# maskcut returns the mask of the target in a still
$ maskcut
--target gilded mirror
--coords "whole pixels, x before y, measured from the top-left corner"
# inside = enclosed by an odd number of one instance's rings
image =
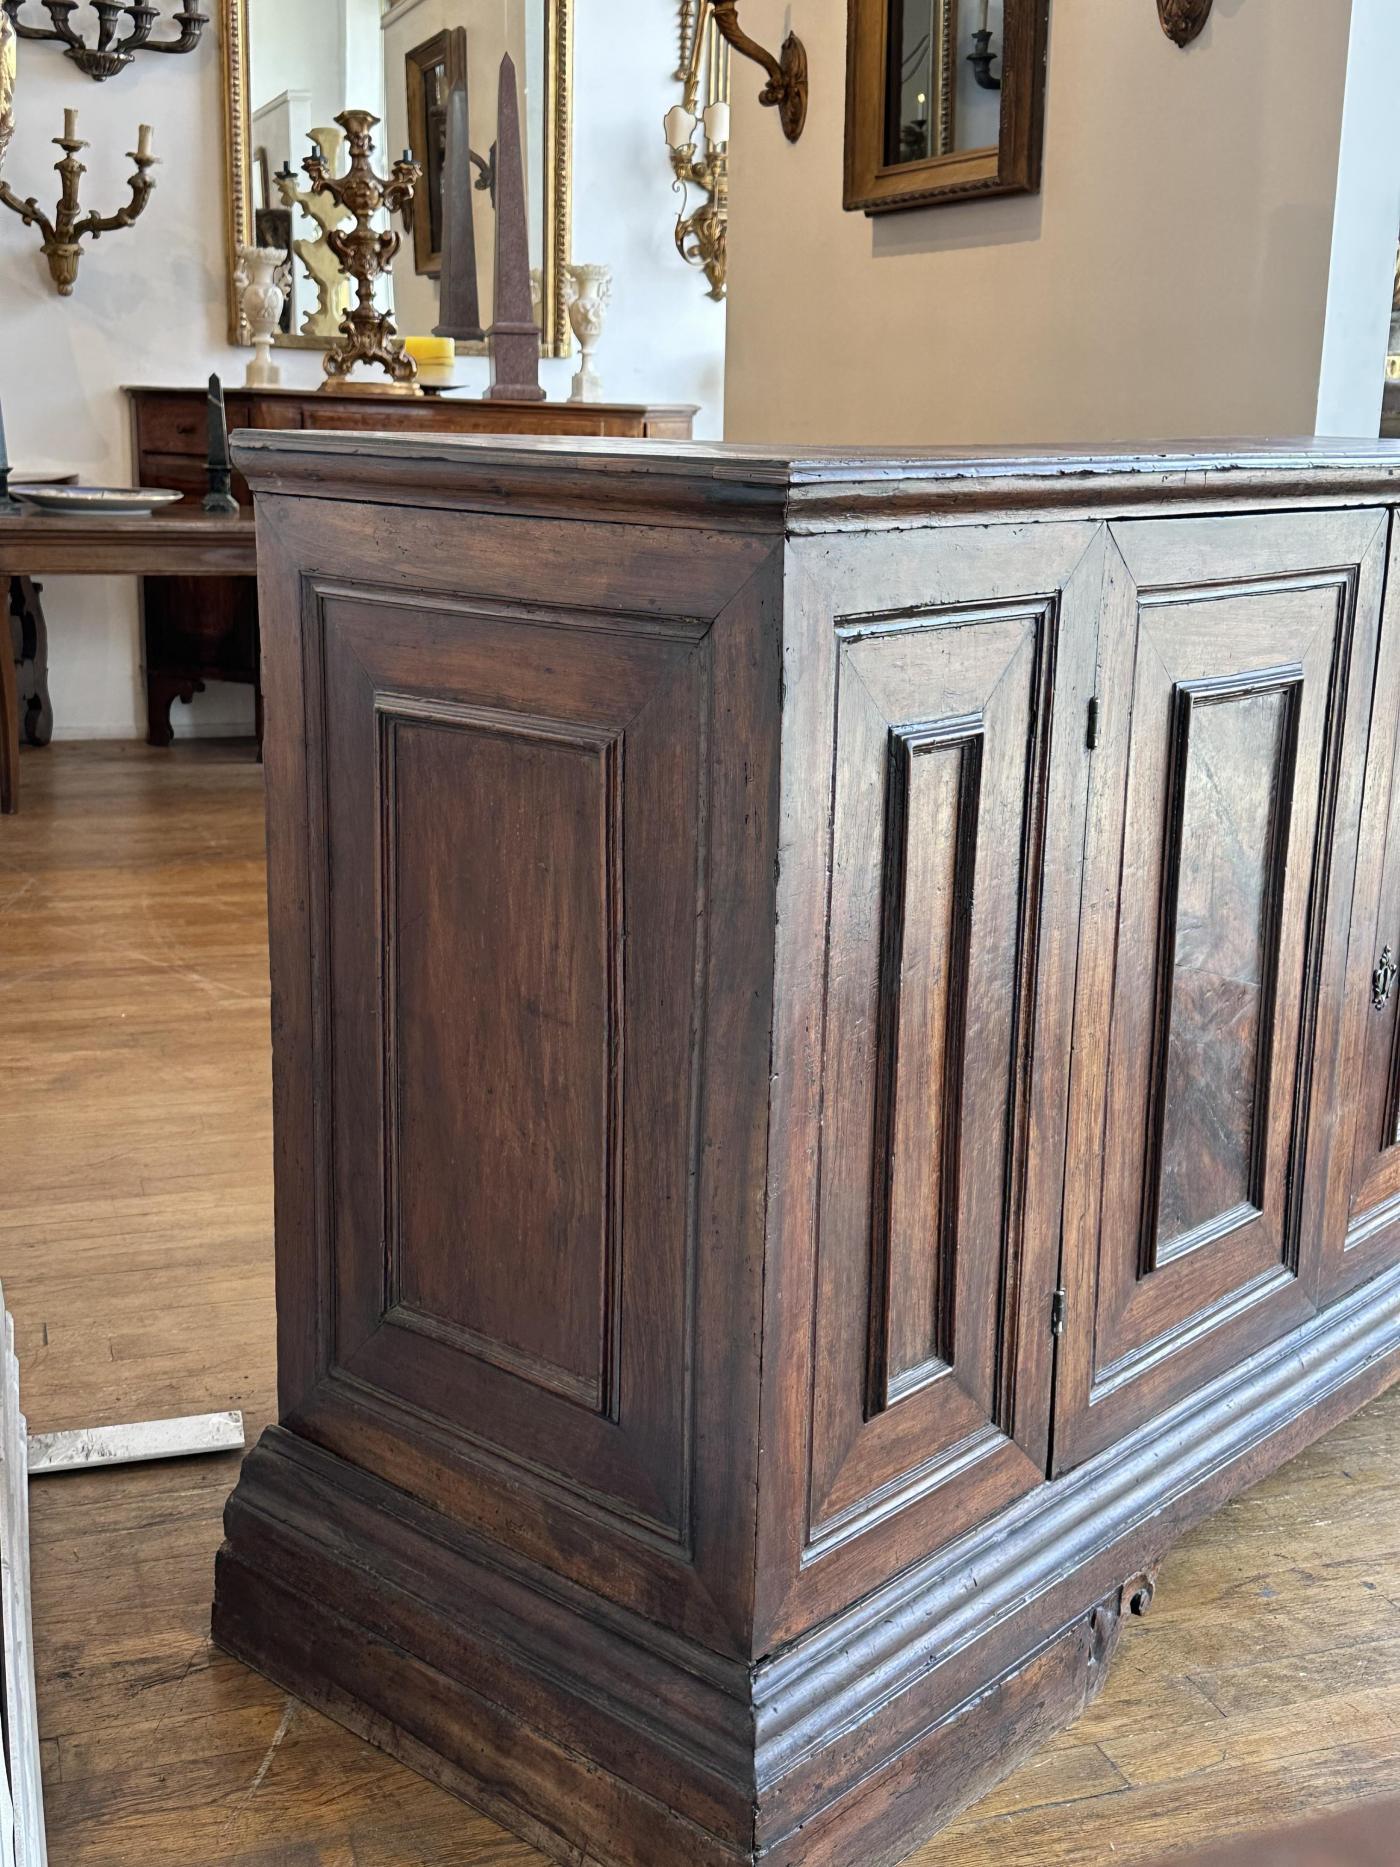
[[[407,148],[426,170],[385,300],[402,334],[430,333],[438,322],[444,105],[452,82],[464,75],[470,100],[474,216],[480,302],[488,324],[493,295],[495,125],[499,61],[509,51],[519,74],[532,270],[539,288],[538,314],[544,355],[567,355],[571,341],[564,295],[570,220],[570,0],[222,0],[227,134],[229,316],[232,341],[246,342],[236,280],[236,251],[244,244],[288,248],[294,253],[280,345],[324,348],[333,336],[349,292],[328,254],[316,215],[328,211],[326,197],[313,197],[300,165],[319,139],[333,173],[340,172],[334,118],[348,108],[367,108],[380,118],[374,159],[381,173]]]
[[[1039,188],[1048,0],[850,0],[844,206],[873,214],[995,194],[1035,191]]]

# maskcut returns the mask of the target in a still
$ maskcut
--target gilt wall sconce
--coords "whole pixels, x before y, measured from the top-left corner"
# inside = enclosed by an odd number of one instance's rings
[[[769,76],[759,102],[777,109],[788,141],[797,142],[805,124],[808,96],[807,57],[801,41],[791,33],[776,59],[742,31],[738,19],[738,0],[680,0],[680,57],[675,75],[684,85],[683,101],[666,114],[665,129],[675,180],[684,200],[674,236],[682,258],[705,272],[711,298],[722,302],[727,290],[727,228],[729,205],[728,147],[730,134],[731,48],[760,64]],[[692,187],[703,197],[694,213],[685,212]],[[703,128],[703,149],[697,142]]]
[[[88,76],[99,82],[118,74],[133,62],[137,50],[179,55],[193,51],[199,43],[209,15],[197,11],[197,0],[181,0],[181,12],[170,22],[179,28],[175,38],[152,40],[151,34],[160,17],[160,8],[149,0],[124,5],[121,0],[90,0],[98,21],[96,44],[89,45],[82,34],[74,28],[71,17],[81,0],[42,0],[52,23],[46,27],[35,26],[19,18],[26,0],[3,0],[3,5],[21,39],[58,42],[65,47],[67,56]],[[117,37],[122,13],[130,20],[130,30],[121,38]]]
[[[65,154],[55,166],[61,180],[61,195],[52,220],[40,210],[34,197],[22,201],[9,184],[0,178],[0,202],[18,214],[26,227],[37,225],[43,236],[42,245],[57,292],[64,297],[72,295],[81,256],[80,239],[129,228],[142,213],[156,184],[149,171],[157,164],[152,152],[152,129],[148,124],[139,127],[137,148],[128,154],[136,169],[130,181],[131,202],[110,216],[81,212],[79,200],[80,179],[86,172],[78,153],[90,145],[76,136],[77,110],[65,111],[65,135],[52,140]]]
[[[1179,47],[1183,48],[1197,37],[1203,29],[1212,10],[1213,0],[1157,0],[1159,18],[1163,31]]]

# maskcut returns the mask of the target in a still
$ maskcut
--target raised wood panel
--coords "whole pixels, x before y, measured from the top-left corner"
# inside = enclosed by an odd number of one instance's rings
[[[1318,1031],[1319,993],[1339,994],[1378,597],[1375,514],[1311,520],[1201,521],[1116,528],[1121,556],[1101,644],[1101,740],[1094,767],[1077,1025],[1085,1034],[1076,1090],[1066,1254],[1067,1328],[1058,1368],[1056,1461],[1061,1467],[1097,1449],[1309,1313],[1318,1277],[1327,1134],[1309,1119],[1314,1047],[1336,1043],[1334,1026]]]
[[[695,1090],[690,1048],[705,1020],[697,979],[709,650],[692,627],[650,638],[553,628],[500,613],[414,608],[361,595],[318,599],[307,648],[325,730],[312,795],[324,798],[326,991],[322,1056],[330,1093],[322,1158],[336,1305],[327,1365],[385,1407],[433,1420],[586,1505],[683,1546],[688,1536],[687,1346],[696,1243],[690,1198]]]
[[[597,1412],[613,1412],[620,1272],[620,1090],[622,1078],[622,809],[619,735],[494,711],[393,698],[379,705],[383,844],[378,863],[384,895],[385,998],[390,1213],[388,1313],[392,1319]]]
[[[999,613],[853,625],[844,633],[839,668],[820,1244],[813,1407],[811,1546],[850,1536],[862,1520],[908,1504],[975,1462],[1003,1464],[1003,1484],[1030,1487],[1040,1474],[1008,1434],[999,1304],[1017,1242],[1017,1214],[1006,1198],[1017,1177],[1018,995],[1041,832],[1033,785],[1046,727],[1046,674],[1053,665],[1055,614],[1043,603]]]
[[[1160,983],[1151,1087],[1150,1147],[1145,1193],[1144,1255],[1155,1269],[1228,1234],[1261,1213],[1267,1164],[1267,1074],[1297,743],[1301,677],[1286,668],[1244,680],[1177,684],[1167,797],[1168,829],[1161,889],[1163,938],[1155,959]]]

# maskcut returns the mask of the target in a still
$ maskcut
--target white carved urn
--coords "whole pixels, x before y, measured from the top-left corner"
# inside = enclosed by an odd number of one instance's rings
[[[578,340],[582,354],[580,367],[572,383],[571,400],[594,402],[603,400],[602,382],[593,365],[593,355],[601,334],[612,289],[611,267],[594,264],[571,264],[566,268],[565,297],[572,328]]]
[[[245,385],[251,387],[275,387],[281,383],[281,371],[271,360],[272,343],[279,327],[286,296],[288,252],[272,246],[239,246],[237,281],[241,288],[240,303],[255,355],[245,371]]]

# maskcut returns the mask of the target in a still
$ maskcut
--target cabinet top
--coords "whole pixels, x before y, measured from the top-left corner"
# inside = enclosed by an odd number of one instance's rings
[[[1105,515],[1175,509],[1375,504],[1400,499],[1400,441],[1300,439],[1135,443],[1116,448],[1050,445],[1022,448],[841,448],[523,437],[243,431],[234,436],[235,459],[256,492],[548,514],[616,521],[677,519],[771,530],[809,531],[937,519],[961,520],[1091,510]]]

